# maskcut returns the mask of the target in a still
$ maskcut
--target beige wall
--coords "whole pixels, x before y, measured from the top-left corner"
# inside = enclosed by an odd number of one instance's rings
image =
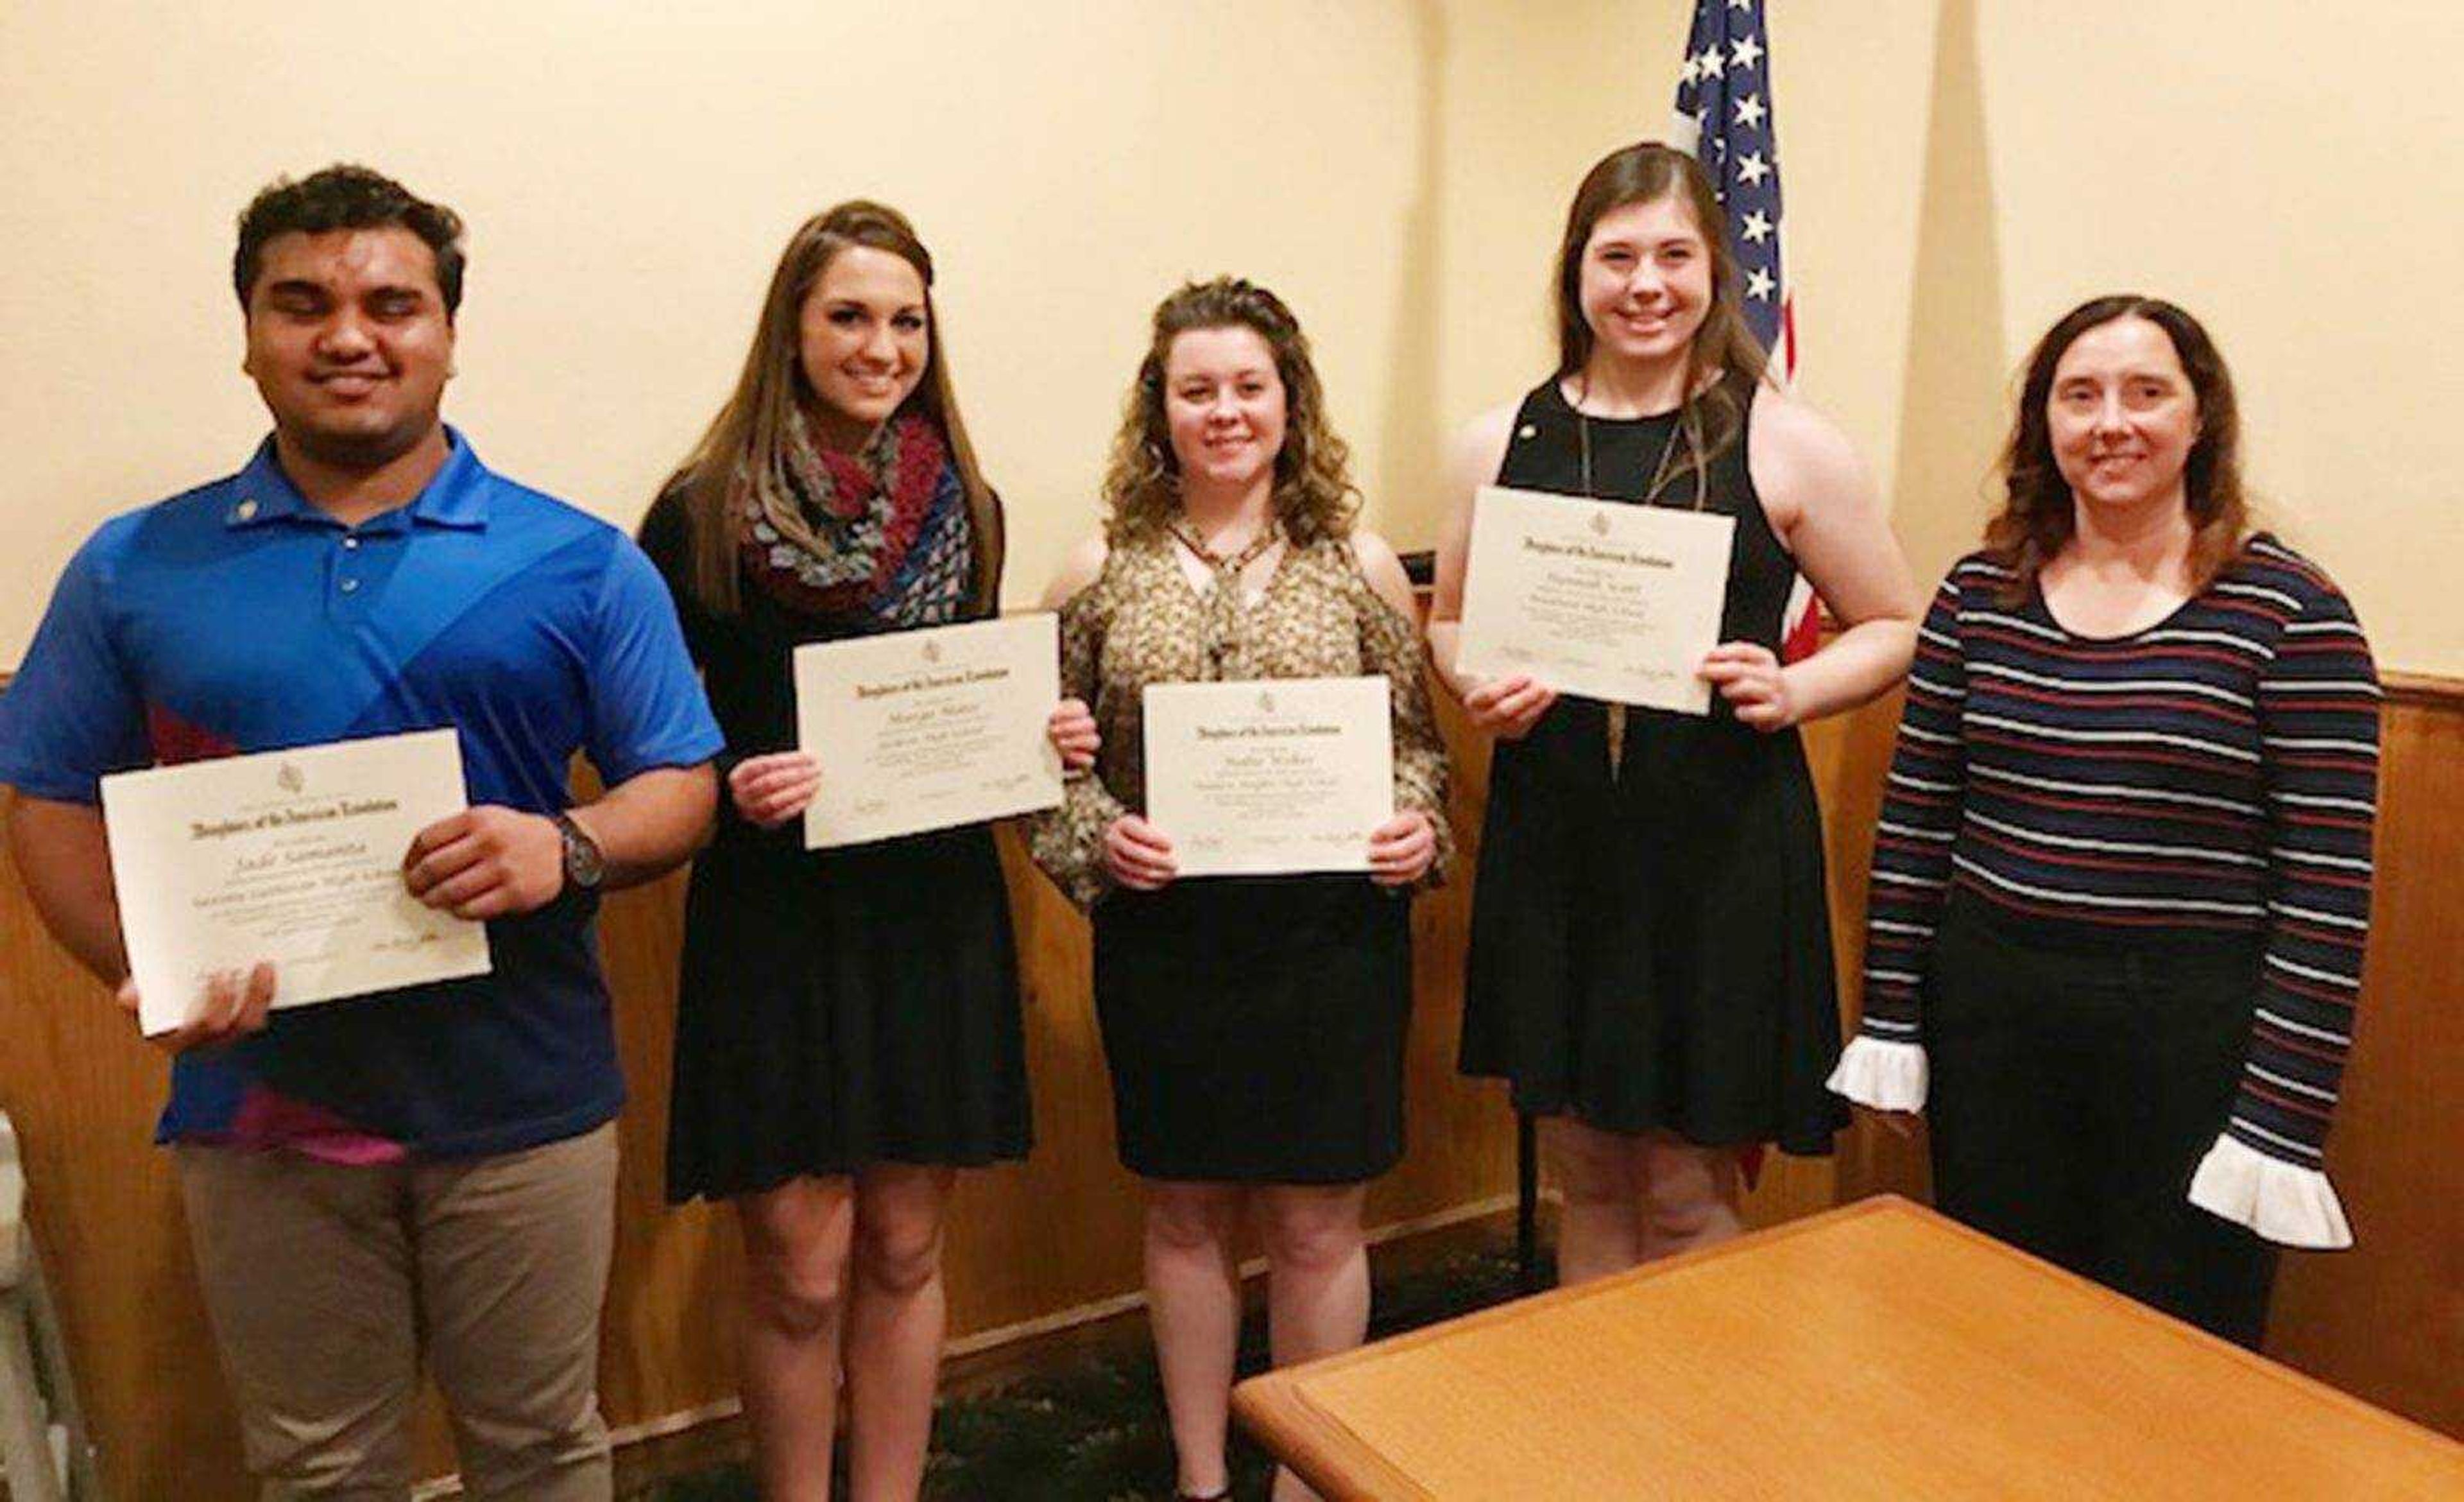
[[[0,348],[0,666],[15,663],[68,552],[101,517],[237,466],[262,429],[227,283],[231,220],[265,179],[342,157],[369,160],[466,213],[473,259],[449,413],[492,463],[627,524],[725,392],[779,246],[803,215],[841,195],[877,194],[910,210],[940,258],[943,316],[965,411],[1014,519],[1009,597],[1031,600],[1064,547],[1093,525],[1091,492],[1154,301],[1181,276],[1235,270],[1278,288],[1309,327],[1372,512],[1408,548],[1433,535],[1427,486],[1441,434],[1472,408],[1520,388],[1538,357],[1541,286],[1561,196],[1601,144],[1661,121],[1679,4],[1568,3],[1541,12],[1503,4],[1261,0],[1241,8],[1081,0],[1067,5],[737,3],[694,7],[458,3],[383,10],[227,0],[210,8],[20,0],[0,10],[0,291],[9,337]],[[1590,88],[1592,43],[1655,65]]]
[[[1773,0],[1773,45],[1810,393],[1845,424],[1884,476],[1911,559],[1929,576],[1973,542],[1984,512],[1983,487],[2018,364],[2042,328],[2079,299],[2131,288],[2173,298],[2206,320],[2234,368],[2243,399],[2249,470],[2264,521],[2323,563],[2356,599],[2384,668],[2464,674],[2464,607],[2449,574],[2464,557],[2464,282],[2449,267],[2464,238],[2464,98],[2446,81],[2464,58],[2464,11],[2446,0],[2388,0],[2361,9],[2279,0],[2075,0],[2058,8],[1998,0],[1872,0],[1853,6]]]
[[[224,279],[231,215],[266,176],[348,155],[380,164],[470,216],[475,262],[451,412],[493,462],[628,523],[724,390],[777,247],[803,213],[843,194],[875,193],[911,210],[942,257],[945,322],[971,423],[1014,512],[1013,600],[1030,598],[1063,547],[1092,524],[1091,486],[1153,300],[1180,276],[1236,269],[1278,286],[1310,327],[1375,520],[1407,548],[1433,537],[1435,457],[1456,423],[1524,387],[1546,361],[1545,274],[1565,194],[1600,148],[1661,126],[1689,7],[1681,0],[1253,0],[1242,8],[1097,0],[1040,7],[925,0],[904,7],[756,0],[690,8],[559,3],[309,8],[239,0],[204,8],[17,0],[0,17],[0,666],[20,655],[60,563],[100,517],[236,465],[261,427]],[[2464,674],[2464,613],[2429,560],[2464,554],[2464,425],[2447,417],[2464,384],[2441,335],[2464,324],[2464,289],[2437,264],[2464,235],[2464,118],[2437,78],[2464,49],[2464,14],[2441,0],[2386,0],[2348,45],[2299,0],[2083,0],[2057,9],[1991,0],[1772,0],[1778,109],[1809,391],[1870,456],[1920,570],[1933,572],[1972,539],[2010,371],[2039,327],[2079,296],[2125,283],[2171,294],[2210,320],[2245,385],[2254,475],[2276,522],[2354,592],[2388,667]]]

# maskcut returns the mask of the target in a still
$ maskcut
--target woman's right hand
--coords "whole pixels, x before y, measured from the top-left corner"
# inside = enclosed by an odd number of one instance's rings
[[[763,829],[774,829],[802,815],[813,801],[821,782],[820,767],[811,756],[801,751],[749,757],[733,767],[728,780],[730,795],[738,812],[747,821]]]
[[[1556,693],[1523,674],[1507,677],[1482,680],[1463,696],[1463,709],[1474,727],[1503,740],[1520,740],[1557,700]]]
[[[1081,771],[1091,767],[1101,747],[1102,739],[1097,725],[1085,700],[1072,697],[1060,700],[1047,721],[1047,738],[1067,771]]]
[[[1177,868],[1169,838],[1140,815],[1124,813],[1106,828],[1104,836],[1104,857],[1107,870],[1117,884],[1140,892],[1156,891],[1177,877]]]

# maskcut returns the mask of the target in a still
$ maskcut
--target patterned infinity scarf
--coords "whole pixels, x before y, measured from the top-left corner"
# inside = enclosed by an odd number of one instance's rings
[[[964,613],[972,584],[971,529],[964,490],[937,423],[918,412],[894,417],[855,455],[830,451],[815,442],[803,413],[791,412],[780,477],[787,496],[765,504],[757,487],[746,487],[740,548],[748,577],[773,599],[802,614],[857,617],[872,630],[893,630],[956,621]]]

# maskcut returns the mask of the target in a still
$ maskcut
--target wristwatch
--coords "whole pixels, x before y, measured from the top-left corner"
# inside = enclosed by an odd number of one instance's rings
[[[583,828],[565,812],[558,811],[549,815],[561,836],[563,872],[567,887],[587,893],[594,893],[602,886],[605,873],[605,860],[600,847]]]

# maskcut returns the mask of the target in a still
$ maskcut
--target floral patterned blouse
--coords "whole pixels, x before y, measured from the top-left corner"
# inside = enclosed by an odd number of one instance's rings
[[[1433,718],[1419,632],[1364,579],[1349,542],[1331,539],[1287,548],[1261,592],[1244,598],[1234,567],[1220,566],[1213,587],[1203,593],[1187,578],[1169,536],[1118,543],[1111,550],[1097,578],[1063,605],[1060,623],[1062,692],[1089,703],[1103,740],[1092,773],[1071,778],[1063,806],[1036,818],[1031,841],[1035,861],[1082,908],[1091,907],[1112,885],[1103,858],[1104,832],[1117,817],[1145,808],[1142,690],[1150,683],[1384,674],[1391,684],[1395,808],[1429,816],[1438,850],[1422,884],[1438,885],[1451,862],[1453,843],[1444,809],[1448,761]]]

